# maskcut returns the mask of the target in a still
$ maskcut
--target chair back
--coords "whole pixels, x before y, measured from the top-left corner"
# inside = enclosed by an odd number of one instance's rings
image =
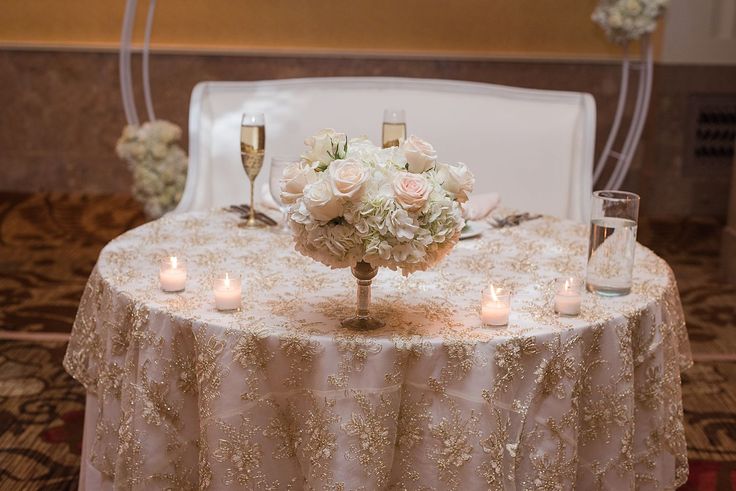
[[[350,136],[365,136],[380,145],[383,112],[384,108],[404,108],[408,132],[432,142],[442,162],[465,162],[476,175],[475,192],[499,191],[503,205],[580,221],[587,220],[592,182],[592,170],[595,124],[595,104],[591,94],[525,89],[480,83],[440,80],[370,77],[292,79],[249,82],[201,82],[192,91],[189,121],[189,166],[185,192],[176,211],[200,210],[248,201],[249,184],[241,165],[239,151],[239,126],[242,112],[263,112],[266,116],[266,154],[263,169],[256,183],[267,182],[271,156],[296,157],[304,151],[303,140],[323,128],[331,127]]]

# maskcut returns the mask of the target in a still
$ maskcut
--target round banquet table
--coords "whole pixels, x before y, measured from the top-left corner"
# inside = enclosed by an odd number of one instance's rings
[[[479,238],[463,241],[435,269],[406,276],[382,269],[373,283],[373,310],[387,325],[368,334],[345,331],[338,322],[354,311],[355,281],[348,270],[332,270],[295,252],[290,235],[271,229],[250,231],[237,228],[237,215],[216,211],[167,216],[121,235],[103,249],[83,295],[64,362],[67,371],[85,386],[88,393],[80,487],[90,489],[571,489],[672,489],[687,480],[687,464],[679,373],[692,363],[676,282],[668,265],[645,247],[637,245],[632,294],[608,299],[585,293],[580,317],[559,317],[553,312],[554,280],[563,275],[583,275],[587,242],[586,226],[547,217],[502,229],[489,229]],[[512,311],[507,328],[482,328],[479,316],[480,293],[490,280],[513,289]],[[221,270],[243,275],[243,309],[219,313],[214,307],[212,280]],[[186,259],[189,277],[184,293],[163,293],[158,286],[160,258],[173,254]]]

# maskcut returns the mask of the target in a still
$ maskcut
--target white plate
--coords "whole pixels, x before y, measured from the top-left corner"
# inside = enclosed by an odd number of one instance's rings
[[[460,236],[460,240],[472,238],[480,236],[482,233],[490,227],[486,222],[467,221],[465,226],[462,230]]]

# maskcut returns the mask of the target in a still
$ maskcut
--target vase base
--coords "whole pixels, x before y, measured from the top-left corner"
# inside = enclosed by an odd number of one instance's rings
[[[354,317],[347,318],[341,321],[341,326],[347,329],[358,331],[365,331],[374,330],[382,327],[386,324],[378,319],[368,316],[352,316]]]

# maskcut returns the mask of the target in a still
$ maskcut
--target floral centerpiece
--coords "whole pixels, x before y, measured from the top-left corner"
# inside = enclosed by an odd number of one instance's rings
[[[430,268],[446,256],[457,242],[464,224],[461,206],[468,198],[474,184],[474,177],[464,163],[448,164],[439,162],[435,151],[431,144],[415,136],[410,137],[399,147],[380,148],[363,138],[348,139],[345,134],[326,129],[304,141],[307,148],[301,160],[285,169],[281,182],[281,199],[288,207],[287,216],[294,235],[296,249],[301,253],[333,268],[351,267],[359,282],[359,317],[361,312],[360,281],[370,282],[379,266],[401,271],[405,275]],[[364,310],[367,317],[367,304]]]
[[[181,138],[181,129],[175,124],[162,120],[157,120],[140,126],[130,125],[126,126],[116,146],[117,155],[127,162],[133,178],[133,196],[142,204],[148,217],[156,219],[175,207],[181,198],[186,179],[188,160],[187,155],[178,143]]]
[[[654,31],[657,21],[668,6],[669,0],[601,0],[592,15],[592,20],[597,23],[603,28],[610,40],[618,44],[624,44],[638,39],[643,35]]]

